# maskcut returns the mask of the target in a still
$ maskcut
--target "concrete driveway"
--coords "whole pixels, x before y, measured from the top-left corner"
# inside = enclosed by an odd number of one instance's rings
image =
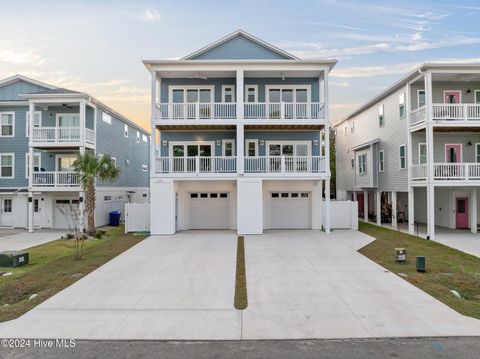
[[[480,321],[462,316],[395,275],[386,271],[357,252],[359,248],[370,242],[372,238],[357,232],[337,231],[328,236],[315,231],[272,231],[260,236],[246,236],[247,281],[249,306],[244,312],[233,309],[235,270],[236,234],[226,231],[190,231],[167,237],[150,237],[16,320],[0,324],[0,337],[70,337],[80,339],[224,339],[348,338],[415,336],[480,335]]]
[[[61,236],[66,234],[69,230],[37,230],[31,233],[25,230],[0,230],[0,251],[22,250],[60,239]]]

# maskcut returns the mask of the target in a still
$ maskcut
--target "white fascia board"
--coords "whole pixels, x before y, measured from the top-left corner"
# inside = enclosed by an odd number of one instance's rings
[[[27,77],[22,75],[17,74],[17,75],[12,76],[2,80],[0,80],[0,87],[1,87],[8,84],[13,83],[17,81],[22,81],[31,83],[41,87],[44,87],[48,89],[57,89],[57,87],[38,81]]]

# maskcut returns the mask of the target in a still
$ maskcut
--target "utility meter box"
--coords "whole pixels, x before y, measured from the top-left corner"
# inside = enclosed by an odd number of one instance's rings
[[[28,252],[20,251],[9,251],[7,252],[0,252],[0,267],[16,267],[28,264],[29,260],[29,256]]]
[[[406,263],[407,259],[407,255],[406,250],[405,248],[395,248],[395,262],[398,263]]]

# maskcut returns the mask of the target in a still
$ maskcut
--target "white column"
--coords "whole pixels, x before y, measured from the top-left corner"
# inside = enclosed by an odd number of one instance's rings
[[[263,234],[263,185],[261,179],[251,178],[239,178],[237,182],[237,230],[238,234]]]
[[[329,178],[325,180],[325,231],[328,235],[329,234],[331,230],[331,216],[330,195],[330,180]]]
[[[151,127],[150,150],[150,175],[153,176],[156,170],[156,162],[155,147],[157,146],[156,139],[156,105],[158,97],[157,92],[159,88],[157,77],[157,71],[151,71]]]
[[[380,226],[381,226],[381,191],[376,191],[376,224]]]
[[[471,217],[470,222],[471,232],[473,233],[477,233],[477,226],[478,222],[477,217],[477,187],[473,187],[471,193]]]
[[[363,191],[364,203],[364,221],[367,222],[368,222],[368,191]]]
[[[408,199],[408,224],[409,234],[413,234],[415,233],[414,206],[414,187],[409,186]]]
[[[236,133],[237,153],[236,152],[237,160],[237,173],[242,174],[244,173],[244,142],[245,144],[244,137],[244,125],[242,124],[237,124],[236,129]]]
[[[430,239],[434,239],[435,231],[435,208],[434,197],[435,189],[433,185],[428,184],[426,188],[427,192],[427,235]]]
[[[150,230],[152,235],[170,235],[176,233],[176,197],[175,182],[169,179],[165,180],[152,179],[150,189],[151,198],[150,213],[150,218],[155,219],[150,221]]]
[[[357,202],[357,192],[355,191],[353,191],[353,201]]]
[[[85,229],[85,192],[81,191],[80,193],[79,191],[79,197],[83,199],[79,202],[79,229],[80,233],[83,233]]]
[[[396,191],[392,191],[391,193],[392,201],[392,227],[393,229],[397,229],[397,193]]]
[[[85,146],[85,138],[86,118],[86,103],[82,100],[79,105],[80,129],[80,140],[81,146]]]
[[[34,217],[33,198],[33,193],[30,191],[29,190],[28,197],[28,221],[27,219],[28,225],[28,232],[33,232],[33,221]]]
[[[243,120],[244,116],[244,71],[242,70],[237,70],[236,73],[236,96],[237,110],[236,112],[237,116],[237,120]]]
[[[433,142],[433,134],[432,115],[433,111],[432,96],[432,75],[429,71],[425,75],[425,83],[426,105],[427,116],[426,131],[427,160],[427,183],[433,182],[434,172],[434,165]]]

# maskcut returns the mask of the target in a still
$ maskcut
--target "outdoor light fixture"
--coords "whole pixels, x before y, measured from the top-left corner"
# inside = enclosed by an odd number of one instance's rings
[[[83,201],[83,197],[79,197],[79,203],[82,203]]]
[[[264,140],[260,140],[260,145],[263,146],[264,146]]]
[[[313,143],[315,146],[318,145],[318,140],[313,140]]]
[[[217,146],[221,146],[221,140],[217,140],[216,143]]]
[[[31,196],[28,197],[28,201],[29,203],[33,202],[33,197]]]
[[[162,143],[163,146],[167,146],[168,142],[167,140],[163,140]]]

